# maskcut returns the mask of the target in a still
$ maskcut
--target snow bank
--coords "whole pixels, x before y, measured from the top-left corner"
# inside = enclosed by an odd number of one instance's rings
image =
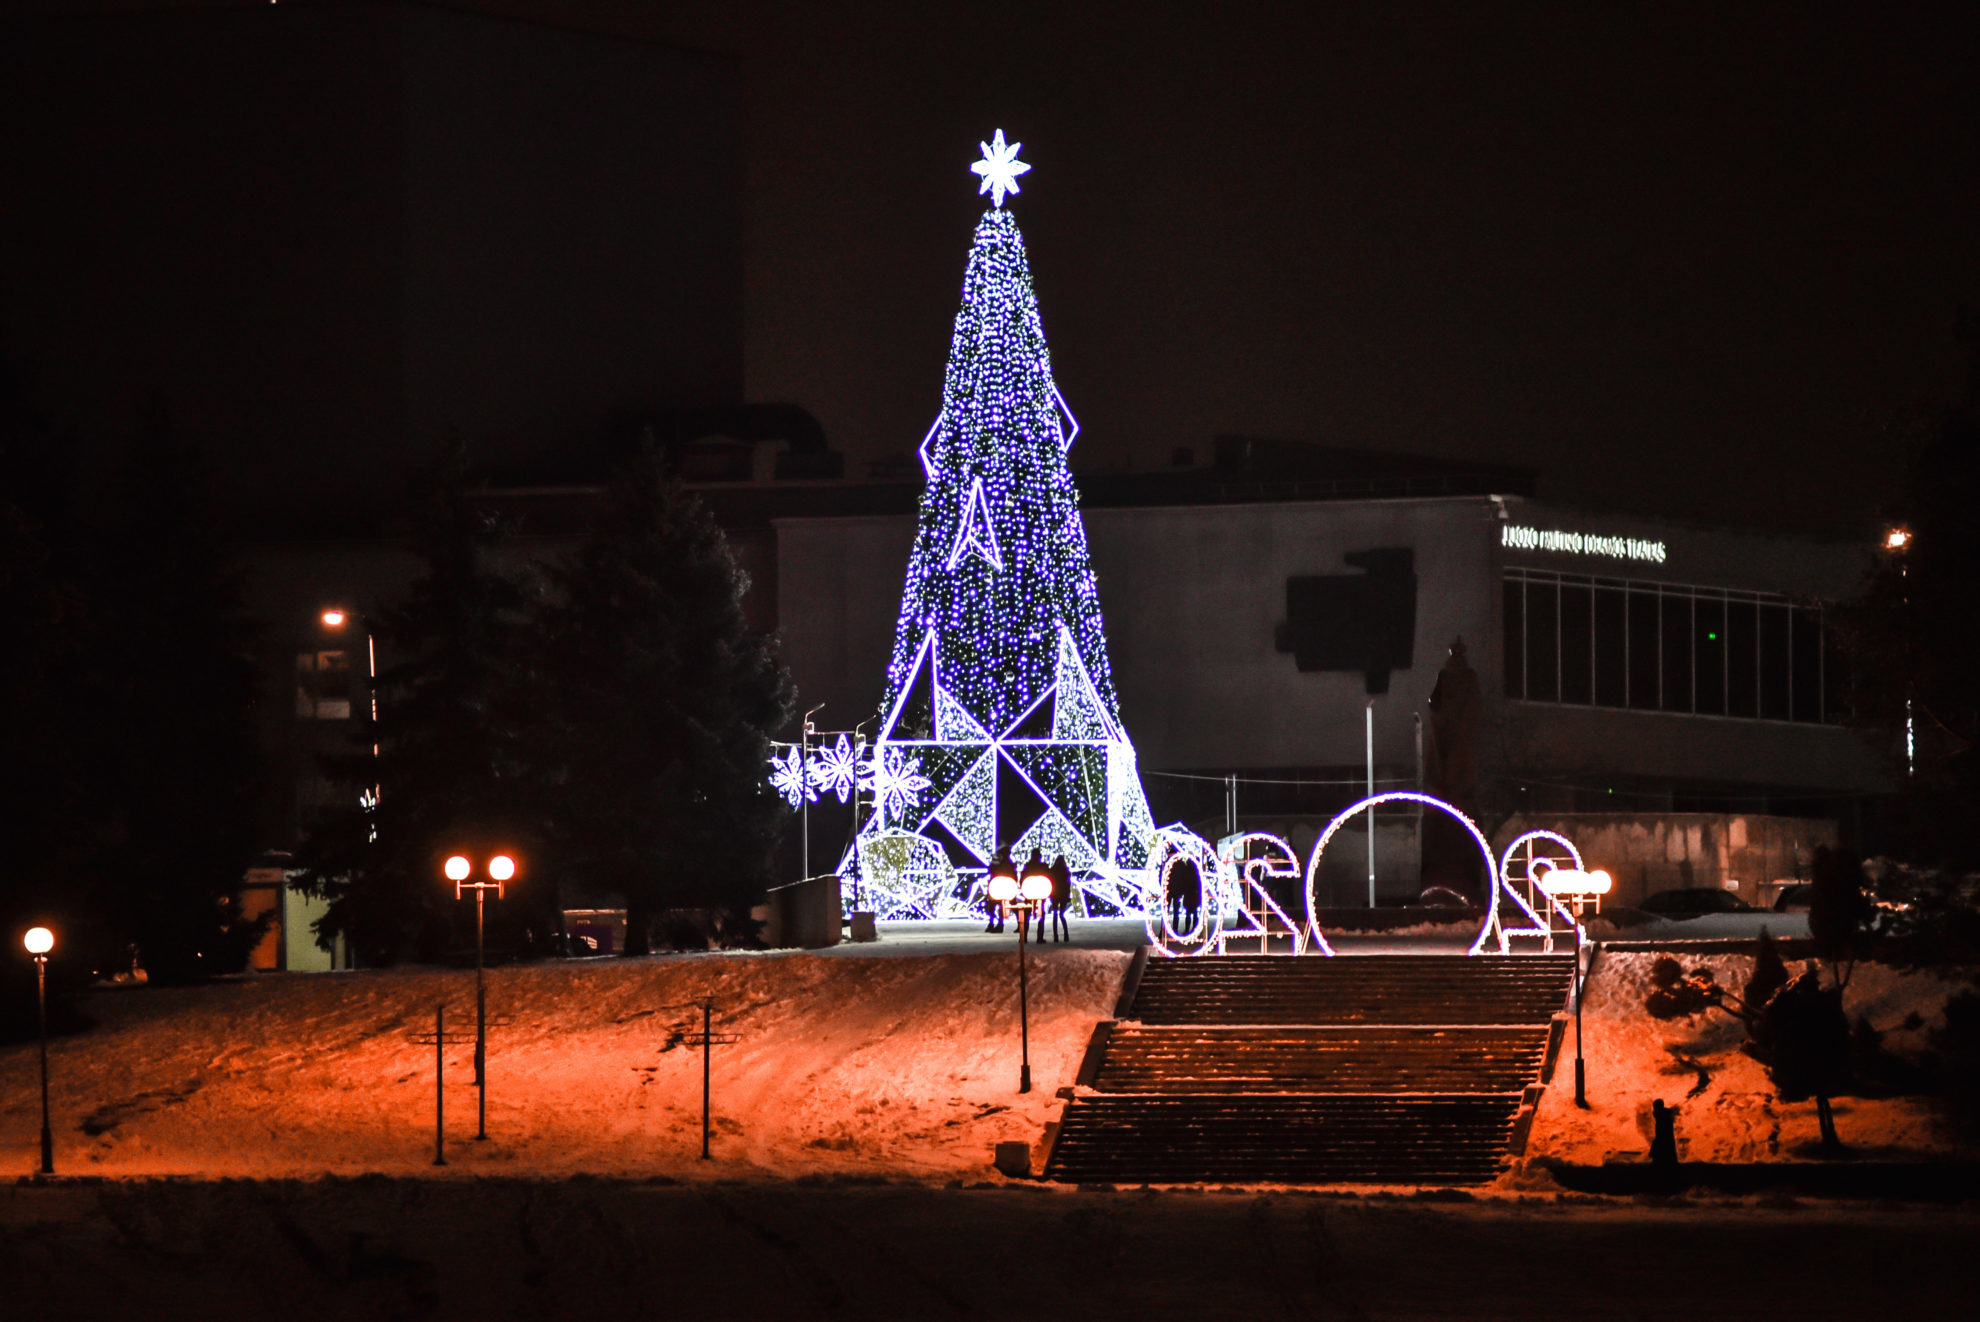
[[[1036,950],[1029,959],[1032,1093],[1021,1098],[1015,952],[864,960],[796,954],[719,954],[545,964],[490,970],[489,1139],[476,1144],[471,1043],[446,1048],[449,1170],[467,1173],[711,1176],[869,1173],[897,1178],[985,1178],[995,1142],[1037,1139],[1061,1106],[1053,1091],[1071,1082],[1094,1021],[1110,1015],[1130,956],[1113,950]],[[432,1029],[435,1002],[447,1001],[449,1030],[473,1034],[473,972],[421,969],[281,976],[189,989],[126,988],[93,993],[86,1008],[100,1026],[50,1047],[58,1171],[126,1175],[285,1176],[431,1170],[434,1048],[413,1038]],[[39,1115],[34,1047],[0,1049],[0,1147],[24,1173],[35,1160]],[[717,1029],[740,1037],[713,1055],[715,1161],[700,1162],[701,1052],[678,1043],[678,1026],[700,1027],[699,1000],[714,997]]]
[[[1539,1107],[1526,1155],[1580,1163],[1647,1159],[1653,1098],[1681,1108],[1676,1129],[1681,1159],[1708,1162],[1759,1162],[1813,1158],[1819,1138],[1814,1102],[1779,1103],[1762,1066],[1741,1051],[1745,1026],[1717,1011],[1688,1020],[1658,1021],[1643,1009],[1656,952],[1603,951],[1587,988],[1583,1026],[1590,1110],[1575,1108],[1573,1079],[1574,1029],[1570,1023],[1556,1074]],[[1945,1001],[1968,985],[1962,976],[1931,971],[1907,972],[1876,963],[1856,966],[1845,993],[1845,1008],[1853,1023],[1860,1015],[1885,1034],[1884,1046],[1896,1054],[1914,1056],[1925,1050],[1927,1035],[1942,1024]],[[1943,1158],[1954,1150],[1929,1097],[1869,1098],[1843,1097],[1833,1103],[1839,1136],[1856,1154],[1898,1160]],[[1685,969],[1706,968],[1735,994],[1743,988],[1753,965],[1749,955],[1678,955]],[[1803,966],[1789,960],[1791,974]]]

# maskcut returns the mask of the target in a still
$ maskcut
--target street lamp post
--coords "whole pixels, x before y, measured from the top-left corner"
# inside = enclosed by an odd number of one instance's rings
[[[1028,1058],[1028,989],[1026,959],[1026,931],[1031,914],[1041,914],[1052,892],[1052,880],[1049,872],[1040,868],[1028,871],[1023,878],[1007,875],[992,876],[989,885],[990,899],[1003,905],[1006,910],[1018,915],[1020,991],[1021,1057],[1020,1094],[1031,1091],[1031,1076]]]
[[[491,882],[468,881],[473,866],[465,856],[453,855],[445,863],[445,875],[455,882],[457,900],[468,890],[474,891],[477,900],[476,955],[477,991],[476,995],[477,1021],[474,1073],[479,1099],[477,1140],[486,1140],[486,1029],[485,994],[485,896],[492,889],[502,899],[505,883],[515,875],[515,861],[507,855],[497,854],[488,860],[487,869]]]
[[[1575,935],[1574,996],[1575,1030],[1575,1105],[1582,1109],[1589,1109],[1585,1084],[1585,1065],[1582,1042],[1582,1005],[1585,983],[1582,958],[1583,915],[1590,906],[1599,913],[1601,897],[1612,889],[1611,875],[1604,870],[1552,869],[1540,875],[1539,886],[1549,895],[1568,904],[1573,914]]]
[[[40,1169],[42,1174],[54,1174],[49,1101],[46,1002],[46,964],[54,943],[53,933],[45,927],[34,927],[25,934],[23,945],[36,962],[37,972],[41,1115],[40,1144]]]

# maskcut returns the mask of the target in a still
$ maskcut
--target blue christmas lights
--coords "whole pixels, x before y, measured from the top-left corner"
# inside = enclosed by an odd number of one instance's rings
[[[1002,201],[1027,169],[999,132],[976,169],[994,202],[976,228],[945,376],[942,411],[918,448],[926,478],[875,744],[858,772],[871,806],[840,870],[881,917],[956,916],[970,911],[994,851],[1066,857],[1083,913],[1137,913],[1154,829],[1120,713],[1108,659],[1096,584],[1066,453],[1079,428],[1054,382],[1021,234]],[[816,786],[838,790],[844,779],[825,780],[823,756],[812,764]]]

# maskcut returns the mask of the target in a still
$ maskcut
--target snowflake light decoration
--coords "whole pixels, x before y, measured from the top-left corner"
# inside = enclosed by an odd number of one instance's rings
[[[1017,182],[1017,176],[1029,171],[1032,166],[1016,159],[1022,143],[1006,144],[1002,130],[997,129],[990,143],[979,143],[984,159],[971,165],[971,171],[981,177],[979,195],[991,192],[995,208],[1002,208],[1006,192],[1015,195],[1021,191]]]
[[[772,784],[793,808],[799,807],[807,800],[815,801],[818,793],[811,781],[799,748],[793,744],[782,757],[773,754],[769,760],[773,769],[770,778]]]
[[[835,745],[821,746],[808,766],[812,785],[820,792],[833,791],[841,803],[846,803],[861,779],[861,766],[857,755],[847,735],[841,733]]]
[[[907,815],[919,802],[923,793],[933,784],[921,771],[919,757],[908,757],[900,747],[877,746],[863,770],[859,786],[870,791],[877,817],[882,820],[897,820]]]

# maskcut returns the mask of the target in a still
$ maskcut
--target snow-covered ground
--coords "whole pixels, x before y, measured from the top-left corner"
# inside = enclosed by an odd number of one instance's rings
[[[1651,1131],[1650,1104],[1658,1098],[1681,1109],[1675,1129],[1681,1158],[1691,1161],[1764,1162],[1813,1158],[1819,1137],[1814,1102],[1779,1103],[1762,1066],[1738,1049],[1745,1039],[1744,1025],[1717,1011],[1688,1020],[1658,1021],[1644,1010],[1655,952],[1607,950],[1600,956],[1588,986],[1583,1018],[1589,1111],[1574,1107],[1574,1030],[1570,1024],[1554,1079],[1539,1108],[1527,1151],[1528,1157],[1589,1164],[1646,1158]],[[1877,963],[1855,967],[1845,994],[1845,1008],[1853,1023],[1860,1015],[1885,1034],[1883,1045],[1897,1055],[1914,1057],[1926,1049],[1926,1035],[1943,1024],[1944,1002],[1968,984],[1956,977],[1931,971],[1907,973]],[[1940,1124],[1931,1098],[1841,1098],[1833,1103],[1839,1137],[1860,1155],[1894,1160],[1934,1160],[1960,1154]],[[1685,969],[1710,968],[1719,984],[1738,992],[1751,972],[1750,955],[1677,955]],[[1915,1013],[1918,1026],[1904,1026]],[[1789,960],[1790,973],[1803,966]]]
[[[860,958],[792,953],[716,954],[535,964],[490,970],[489,1142],[476,1143],[470,1044],[446,1048],[450,1172],[705,1177],[875,1173],[917,1179],[984,1178],[997,1141],[1036,1142],[1061,1105],[1053,1090],[1071,1082],[1094,1022],[1111,1014],[1130,955],[1118,950],[1035,947],[1029,962],[1032,1093],[1019,1096],[1019,1013],[1014,942],[996,953]],[[91,994],[84,1007],[100,1026],[51,1044],[51,1067],[58,1170],[70,1173],[268,1177],[433,1170],[434,1049],[413,1039],[432,1030],[436,1002],[447,1002],[449,1031],[473,1034],[473,971],[422,969],[262,976],[192,989],[125,987]],[[0,1048],[0,1152],[15,1171],[33,1169],[40,1120],[34,1047]],[[717,1031],[738,1036],[713,1054],[715,1161],[700,1162],[701,1052],[678,1043],[677,1026],[699,1027],[698,1001],[714,998]]]
[[[965,924],[883,929],[881,942],[817,953],[706,954],[550,963],[490,970],[489,1142],[475,1143],[469,1044],[447,1047],[448,1175],[667,1177],[692,1180],[878,1177],[922,1183],[997,1180],[989,1164],[998,1141],[1038,1142],[1061,1106],[1054,1091],[1072,1081],[1093,1023],[1112,1014],[1139,924],[1075,923],[1076,944],[1030,947],[1031,1094],[1019,1095],[1015,941]],[[51,1053],[58,1170],[70,1174],[276,1177],[433,1173],[433,1047],[418,1042],[444,999],[450,1033],[472,1034],[473,972],[411,969],[256,977],[194,989],[123,987],[90,993],[84,1006],[99,1026],[55,1041]],[[1642,1011],[1653,954],[1610,950],[1598,962],[1584,1014],[1591,1111],[1573,1107],[1572,1029],[1530,1137],[1527,1156],[1590,1164],[1644,1158],[1652,1098],[1678,1105],[1680,1150],[1691,1161],[1787,1161],[1810,1156],[1817,1135],[1812,1103],[1780,1105],[1759,1065],[1737,1050],[1744,1030],[1720,1014],[1664,1024]],[[1851,980],[1847,1008],[1887,1032],[1886,1045],[1901,1054],[1919,1052],[1960,982],[1864,964]],[[1863,1155],[1935,1159],[1955,1154],[1927,1098],[1839,1099],[1841,1136]],[[0,1049],[0,1171],[33,1169],[39,1118],[34,1049],[28,1044]],[[699,1161],[702,1054],[679,1040],[713,997],[717,1032],[736,1036],[713,1054],[714,1161]],[[1464,933],[1427,932],[1342,941],[1348,949],[1462,949]],[[1738,989],[1751,963],[1745,955],[1684,956]]]

